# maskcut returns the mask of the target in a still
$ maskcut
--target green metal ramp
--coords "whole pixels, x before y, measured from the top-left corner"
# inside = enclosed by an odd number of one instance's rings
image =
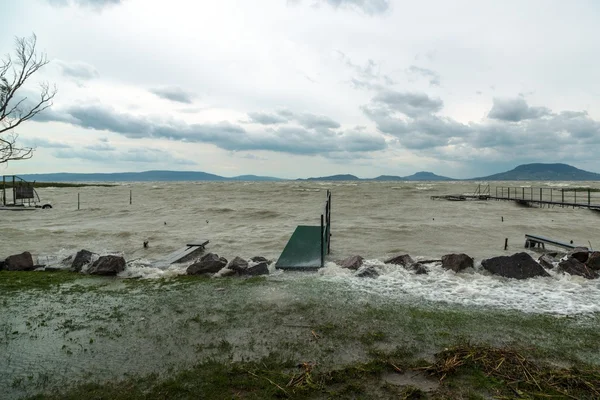
[[[303,270],[312,270],[324,267],[325,259],[326,255],[330,253],[331,201],[331,192],[327,189],[327,198],[323,212],[320,217],[320,225],[314,226],[309,226],[303,225],[297,226],[295,230],[284,249],[276,264],[276,269]]]
[[[321,267],[321,253],[322,249],[321,244],[321,226],[297,226],[296,229],[284,249],[276,264],[276,268],[281,269],[299,269],[303,270],[312,269],[317,269]]]

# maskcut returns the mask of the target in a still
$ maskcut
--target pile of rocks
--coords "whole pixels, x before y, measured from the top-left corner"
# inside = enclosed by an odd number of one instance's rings
[[[252,276],[265,275],[269,274],[269,266],[272,262],[261,256],[252,257],[249,261],[237,256],[229,262],[226,258],[220,257],[214,253],[207,253],[198,261],[189,266],[186,271],[188,275],[203,275],[216,277],[237,276]]]
[[[263,257],[257,256],[247,260],[237,256],[230,262],[214,253],[207,253],[187,268],[186,273],[190,275],[201,275],[218,277],[235,276],[256,276],[269,274],[269,265],[273,262]],[[85,249],[78,252],[74,257],[70,256],[62,261],[66,268],[60,268],[75,272],[82,272],[93,275],[113,276],[125,270],[126,262],[122,256],[112,255],[99,255]],[[55,271],[60,269],[34,264],[32,255],[28,251],[24,253],[10,256],[0,263],[0,270],[5,269],[11,271],[30,271],[34,270]]]
[[[81,272],[84,266],[89,265],[85,272],[94,275],[101,275],[108,276],[117,274],[125,269],[126,263],[124,257],[113,255],[105,255],[99,257],[93,262],[94,253],[86,250],[81,250],[73,257],[63,260],[63,264],[71,263],[69,270],[75,272]],[[0,262],[0,270],[4,269],[10,271],[31,271],[39,269],[50,272],[59,270],[61,268],[55,268],[42,265],[34,264],[33,258],[30,252],[22,252],[24,253],[9,256],[2,262]]]
[[[481,265],[482,269],[492,274],[515,279],[526,279],[539,276],[544,277],[551,276],[546,270],[556,268],[560,272],[581,276],[588,279],[595,279],[599,277],[600,265],[600,252],[590,251],[586,248],[577,248],[567,254],[553,253],[545,253],[536,261],[528,253],[522,252],[507,256],[494,257],[482,260]],[[417,274],[425,274],[429,272],[428,265],[435,263],[441,263],[442,268],[458,272],[474,267],[474,260],[465,253],[444,255],[440,260],[426,260],[417,262],[408,254],[397,255],[383,262],[387,264],[398,265]],[[381,274],[375,266],[365,266],[363,257],[356,255],[337,262],[342,268],[355,270],[355,276],[375,278]]]

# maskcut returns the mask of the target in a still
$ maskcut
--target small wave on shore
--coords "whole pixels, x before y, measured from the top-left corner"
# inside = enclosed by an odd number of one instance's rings
[[[381,260],[367,260],[364,265],[374,267],[380,274],[376,279],[355,277],[352,271],[341,268],[333,263],[327,263],[326,267],[319,272],[322,277],[338,284],[346,290],[358,293],[366,293],[379,295],[385,298],[410,302],[427,302],[453,304],[471,307],[487,307],[541,314],[568,315],[594,313],[600,312],[600,281],[549,271],[551,276],[518,280],[495,276],[483,271],[479,267],[459,273],[441,268],[439,263],[429,265],[429,273],[418,275],[400,266],[382,264]]]

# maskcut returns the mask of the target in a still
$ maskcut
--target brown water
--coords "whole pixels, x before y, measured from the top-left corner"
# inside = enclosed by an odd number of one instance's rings
[[[523,208],[508,202],[489,201],[477,202],[431,201],[429,196],[454,193],[473,193],[477,183],[379,182],[339,183],[324,182],[230,183],[215,182],[173,183],[124,183],[114,187],[59,188],[39,189],[40,197],[53,205],[54,209],[27,213],[2,212],[0,223],[1,232],[0,257],[27,250],[40,257],[41,264],[46,257],[71,254],[83,248],[97,252],[121,252],[128,260],[140,258],[155,260],[197,238],[210,239],[209,250],[225,257],[262,255],[273,259],[277,258],[297,225],[318,225],[327,189],[332,189],[332,260],[359,253],[368,259],[380,259],[402,252],[417,256],[437,258],[449,252],[464,252],[478,259],[503,253],[504,239],[508,238],[511,252],[523,250],[525,232],[600,248],[600,214],[588,210]],[[541,183],[545,187],[589,186],[599,188],[599,182]],[[502,182],[497,185],[531,186],[541,184],[528,182],[510,183]],[[150,246],[147,250],[143,248],[142,243],[148,239]],[[81,210],[77,210],[77,194],[81,199]],[[133,195],[133,204],[129,205],[130,189]]]

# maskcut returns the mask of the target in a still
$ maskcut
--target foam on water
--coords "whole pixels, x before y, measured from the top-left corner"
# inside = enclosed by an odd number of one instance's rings
[[[511,279],[490,275],[478,267],[469,271],[458,273],[443,269],[440,264],[429,264],[429,274],[417,275],[400,266],[386,265],[378,260],[367,260],[364,265],[374,267],[381,275],[374,279],[353,276],[352,271],[341,268],[333,263],[327,263],[325,268],[320,271],[322,278],[341,284],[353,291],[379,295],[387,298],[409,302],[439,302],[467,306],[500,308],[532,313],[568,315],[600,312],[600,281],[559,273],[549,270],[551,277],[541,277],[522,280]]]

